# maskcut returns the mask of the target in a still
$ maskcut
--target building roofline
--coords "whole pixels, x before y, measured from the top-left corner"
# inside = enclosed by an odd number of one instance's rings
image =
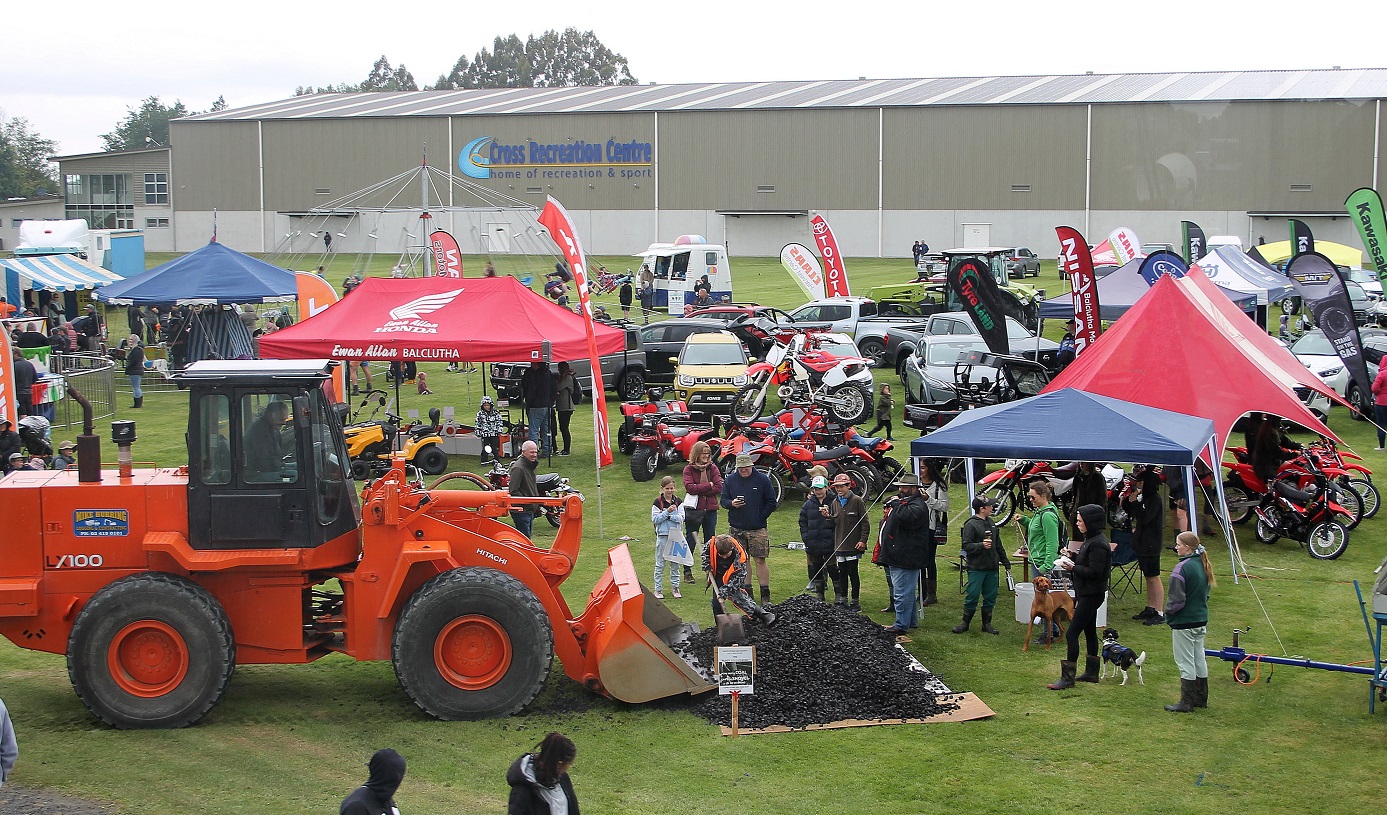
[[[131,149],[116,151],[101,151],[89,153],[47,157],[51,161],[58,161],[75,160],[102,157],[121,156],[148,153],[168,152],[171,147],[166,146]]]

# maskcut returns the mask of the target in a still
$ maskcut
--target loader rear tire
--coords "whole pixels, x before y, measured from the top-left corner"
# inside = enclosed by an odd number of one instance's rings
[[[516,577],[492,569],[461,568],[440,574],[428,581],[410,598],[396,624],[392,644],[392,658],[398,680],[409,697],[426,713],[443,720],[470,720],[513,715],[535,698],[546,682],[553,663],[553,631],[547,612],[532,591]]]
[[[183,577],[154,572],[134,575],[113,582],[95,594],[77,616],[68,643],[67,662],[70,679],[81,701],[101,720],[117,728],[181,728],[197,722],[225,693],[235,668],[235,642],[229,619],[216,599],[202,587]]]

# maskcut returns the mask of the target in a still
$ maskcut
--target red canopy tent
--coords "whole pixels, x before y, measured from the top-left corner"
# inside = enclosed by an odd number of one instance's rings
[[[1048,385],[1045,393],[1070,388],[1213,420],[1220,450],[1224,447],[1235,422],[1248,412],[1265,412],[1280,416],[1331,438],[1338,438],[1304,406],[1291,388],[1299,384],[1322,392],[1330,389],[1283,348],[1251,339],[1260,330],[1219,292],[1209,295],[1193,270],[1183,285],[1170,277],[1162,277],[1142,299]],[[1216,305],[1221,300],[1233,310],[1231,315]],[[1202,308],[1194,293],[1199,293],[1206,306]]]
[[[267,358],[326,358],[425,362],[432,361],[502,362],[538,359],[545,341],[549,341],[552,361],[570,361],[588,357],[585,318],[545,299],[512,277],[480,278],[429,277],[425,278],[368,278],[341,302],[295,325],[259,338],[260,355]],[[600,324],[595,326],[599,354],[620,354],[625,346],[624,331]]]

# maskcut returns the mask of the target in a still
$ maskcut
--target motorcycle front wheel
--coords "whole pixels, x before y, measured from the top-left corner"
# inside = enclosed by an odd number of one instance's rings
[[[1311,557],[1323,560],[1333,560],[1341,556],[1346,550],[1349,539],[1349,532],[1345,525],[1338,521],[1326,521],[1313,526],[1307,535],[1306,546]]]
[[[1381,496],[1375,485],[1368,478],[1348,478],[1345,483],[1360,494],[1364,508],[1363,517],[1372,519],[1377,513]]]
[[[1011,520],[1017,510],[1015,496],[1012,490],[1008,489],[1002,491],[993,498],[995,509],[992,518],[994,524],[998,527],[1002,527]]]
[[[847,425],[855,425],[864,421],[871,415],[872,405],[872,395],[869,389],[857,383],[848,383],[836,387],[829,392],[829,410],[840,423]]]
[[[1280,511],[1275,508],[1268,508],[1258,515],[1257,522],[1255,528],[1255,536],[1261,543],[1272,544],[1278,541],[1281,536],[1280,523]]]
[[[768,395],[768,390],[763,383],[753,382],[740,388],[734,398],[731,409],[731,420],[734,425],[747,426],[759,420],[765,411]]]

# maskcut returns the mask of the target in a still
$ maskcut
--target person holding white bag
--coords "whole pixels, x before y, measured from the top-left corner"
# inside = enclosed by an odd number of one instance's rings
[[[687,548],[684,532],[685,509],[682,501],[676,498],[674,478],[666,475],[662,480],[660,494],[652,504],[651,519],[654,526],[657,540],[655,554],[654,581],[654,595],[656,599],[664,599],[663,587],[667,564],[673,597],[680,599],[681,563],[669,558],[672,544]]]

